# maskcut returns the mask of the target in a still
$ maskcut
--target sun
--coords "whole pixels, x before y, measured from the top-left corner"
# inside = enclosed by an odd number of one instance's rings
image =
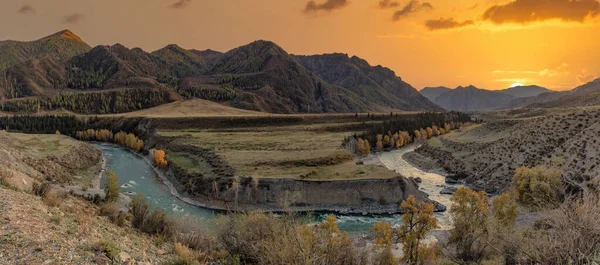
[[[524,86],[524,84],[520,83],[515,83],[510,86],[511,88],[515,87]]]

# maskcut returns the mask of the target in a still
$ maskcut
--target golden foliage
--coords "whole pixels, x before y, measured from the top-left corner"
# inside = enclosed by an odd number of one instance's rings
[[[165,151],[161,150],[154,150],[154,159],[155,165],[161,168],[167,167],[168,163],[165,158]]]
[[[113,203],[118,201],[119,198],[120,186],[118,182],[118,179],[115,173],[111,171],[107,172],[106,181],[104,189],[105,193],[105,201],[109,203]]]
[[[453,203],[450,210],[450,214],[454,223],[454,228],[450,234],[449,243],[456,246],[455,254],[457,259],[465,263],[476,263],[481,261],[483,257],[483,253],[487,246],[487,225],[490,212],[490,208],[488,200],[484,192],[477,192],[465,187],[461,187],[450,197]]]
[[[403,222],[398,231],[398,236],[403,244],[403,248],[404,256],[401,260],[411,265],[415,264],[423,264],[429,259],[435,259],[437,256],[430,246],[423,245],[422,241],[426,236],[428,232],[438,227],[437,219],[433,216],[434,210],[434,205],[431,203],[417,203],[416,198],[411,194],[409,198],[401,203],[401,209],[405,212],[402,216]]]

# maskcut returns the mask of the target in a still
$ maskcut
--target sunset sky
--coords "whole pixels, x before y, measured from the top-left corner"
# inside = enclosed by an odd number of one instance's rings
[[[84,0],[42,0],[20,1],[13,0],[0,2],[0,39],[31,40],[68,28],[92,45],[120,43],[131,48],[140,47],[149,52],[172,43],[188,48],[225,51],[258,39],[272,40],[289,52],[296,54],[316,54],[338,52],[359,56],[374,65],[380,64],[394,70],[398,76],[418,89],[427,86],[447,86],[470,85],[490,89],[503,89],[516,83],[541,85],[554,90],[570,89],[595,78],[600,71],[600,3],[596,0],[425,0],[313,0]]]

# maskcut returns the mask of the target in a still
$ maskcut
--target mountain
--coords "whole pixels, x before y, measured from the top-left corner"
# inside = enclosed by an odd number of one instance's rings
[[[441,86],[439,87],[426,87],[421,90],[420,93],[431,101],[434,102],[437,97],[446,92],[452,89],[450,88]]]
[[[446,109],[450,110],[463,111],[467,112],[476,111],[496,109],[502,108],[515,99],[515,96],[509,95],[502,92],[480,89],[473,86],[463,87],[460,86],[454,89],[449,89],[438,96],[433,100],[434,103]]]
[[[550,90],[539,86],[533,85],[529,85],[531,86],[519,86],[508,88],[509,89],[500,90],[500,92],[514,96],[517,98],[534,97],[544,93],[553,92]]]
[[[187,50],[173,44],[150,53],[138,48],[130,49],[120,44],[110,46],[102,45],[91,48],[71,31],[63,31],[31,43],[18,43],[22,46],[33,45],[40,51],[5,60],[6,69],[0,77],[0,96],[5,102],[1,108],[6,111],[27,111],[60,108],[88,113],[107,113],[137,110],[162,104],[183,98],[201,98],[244,109],[275,113],[332,113],[400,110],[413,111],[439,111],[443,109],[429,101],[389,69],[381,66],[372,66],[362,59],[341,54],[331,54],[308,56],[296,56],[290,54],[273,42],[260,40],[231,50],[225,53],[209,50]],[[4,41],[1,45],[14,45],[19,42]]]
[[[330,54],[307,56],[295,56],[305,68],[311,71],[330,84],[345,88],[356,94],[362,99],[367,101],[371,104],[376,104],[402,110],[418,109],[431,110],[442,110],[440,108],[425,98],[414,88],[405,82],[390,69],[380,66],[372,66],[366,61],[355,56],[351,57],[345,54]]]
[[[68,59],[76,55],[89,51],[91,47],[75,34],[68,30],[64,30],[38,40],[25,42],[21,41],[0,41],[0,70],[7,68],[28,60],[37,59],[41,59],[47,57],[54,57],[60,59]]]

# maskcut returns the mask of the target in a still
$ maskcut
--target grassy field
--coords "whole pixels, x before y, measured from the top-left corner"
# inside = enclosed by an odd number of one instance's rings
[[[216,153],[236,169],[237,175],[265,178],[292,178],[316,180],[351,179],[386,178],[393,177],[395,173],[379,166],[371,165],[357,165],[359,159],[346,149],[342,148],[341,143],[345,136],[353,135],[352,131],[340,131],[347,123],[337,123],[333,124],[319,124],[296,126],[281,126],[246,128],[236,128],[216,130],[188,130],[184,131],[164,130],[158,132],[163,136],[178,137],[180,142],[185,144],[214,149]],[[206,163],[193,154],[178,152],[166,155],[170,162],[178,165],[192,172],[206,173]]]
[[[9,143],[11,147],[21,151],[33,155],[44,157],[51,156],[49,155],[60,156],[66,154],[72,149],[82,144],[81,143],[69,137],[60,135],[45,135],[9,133],[10,139]]]

